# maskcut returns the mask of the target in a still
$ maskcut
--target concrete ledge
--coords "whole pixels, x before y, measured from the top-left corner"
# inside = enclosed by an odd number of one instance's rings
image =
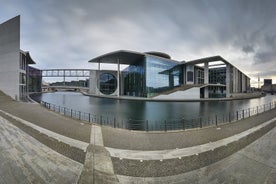
[[[0,112],[17,121],[42,133],[48,136],[71,146],[74,147],[78,148],[84,151],[85,152],[89,144],[85,142],[77,140],[61,135],[46,129],[38,126],[34,124],[24,120],[11,114],[4,111],[0,110]]]
[[[257,126],[238,134],[234,135],[230,137],[213,142],[196,146],[178,149],[159,150],[157,151],[147,151],[131,150],[127,150],[112,148],[106,147],[106,148],[110,153],[112,157],[117,157],[122,159],[143,160],[152,160],[171,159],[199,154],[203,152],[205,152],[213,150],[223,146],[226,146],[231,143],[239,140],[253,133],[254,133],[260,129],[265,127],[275,122],[276,118],[273,119],[268,121],[262,124]]]
[[[210,143],[211,149],[207,147],[200,147],[196,150],[191,151],[191,153],[187,155],[182,157],[178,155],[175,155],[176,158],[168,157],[168,159],[159,159],[165,157],[160,156],[156,159],[148,160],[138,160],[138,158],[147,158],[143,156],[143,157],[135,155],[135,157],[130,157],[134,159],[121,158],[116,156],[112,158],[115,174],[122,175],[140,177],[153,177],[170,176],[179,174],[183,173],[203,167],[209,165],[226,157],[234,153],[243,148],[257,139],[263,135],[276,126],[275,117],[273,120],[266,122],[263,126],[259,126],[255,127],[246,133],[243,132],[239,137],[237,136],[233,137],[232,141],[225,144],[220,144],[224,141],[219,142],[220,146],[216,146],[212,143]],[[200,148],[204,149],[201,152]],[[200,152],[196,153],[195,151],[200,151]],[[115,155],[112,152],[111,155]],[[156,154],[151,156],[157,156]],[[148,159],[151,157],[147,157]]]

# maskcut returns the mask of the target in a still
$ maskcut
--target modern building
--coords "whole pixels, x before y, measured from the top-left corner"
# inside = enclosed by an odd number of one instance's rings
[[[230,63],[220,56],[216,56],[189,61],[189,62],[172,60],[170,56],[164,53],[156,52],[149,52],[143,53],[130,51],[120,50],[97,57],[89,61],[91,63],[98,63],[98,69],[91,71],[90,78],[90,94],[95,95],[128,96],[161,99],[188,99],[211,98],[217,98],[230,97],[234,93],[242,93],[250,90],[250,78]],[[101,70],[101,63],[116,64],[117,69],[113,71],[107,70]]]
[[[0,90],[2,91],[11,97],[16,100],[25,100],[27,96],[28,92],[28,72],[30,64],[35,64],[30,55],[29,52],[26,52],[20,49],[20,16],[17,16],[1,24],[0,25]]]

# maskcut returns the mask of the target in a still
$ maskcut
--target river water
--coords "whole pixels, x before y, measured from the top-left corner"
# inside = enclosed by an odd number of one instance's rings
[[[239,110],[251,108],[276,101],[276,95],[269,95],[259,98],[242,100],[224,101],[200,102],[159,102],[145,101],[123,100],[112,99],[93,97],[85,96],[80,93],[70,92],[56,92],[54,93],[46,93],[42,94],[41,99],[42,101],[83,112],[99,115],[105,117],[126,119],[143,120],[155,121],[166,120],[171,121],[183,118],[186,119],[192,119],[200,117],[207,117],[239,111]]]

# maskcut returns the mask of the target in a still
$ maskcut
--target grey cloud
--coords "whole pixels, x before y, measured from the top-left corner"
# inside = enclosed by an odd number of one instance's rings
[[[254,47],[249,45],[245,46],[242,48],[242,51],[248,54],[249,53],[253,53],[254,51]]]
[[[176,60],[188,60],[192,57],[196,58],[227,53],[230,61],[236,62],[231,56],[246,53],[247,60],[252,62],[247,65],[258,64],[258,68],[265,63],[272,63],[276,57],[273,53],[276,49],[276,37],[274,32],[276,28],[276,1],[272,0],[187,0],[183,1],[173,0],[169,1],[165,0],[141,0],[137,1],[121,0],[94,0],[90,1],[84,0],[75,1],[71,0],[56,0],[38,1],[32,0],[25,2],[18,0],[14,0],[3,3],[9,5],[17,14],[21,14],[22,28],[22,49],[29,49],[40,67],[44,68],[63,67],[86,67],[89,59],[114,50],[124,49],[140,51],[157,50],[170,54]],[[4,11],[0,11],[0,15],[10,19],[12,13],[6,13],[10,8]],[[239,61],[233,65],[239,66]]]
[[[257,64],[264,64],[270,62],[271,62],[275,63],[276,61],[276,53],[273,51],[263,51],[265,52],[260,52],[256,53],[254,57],[256,65]]]

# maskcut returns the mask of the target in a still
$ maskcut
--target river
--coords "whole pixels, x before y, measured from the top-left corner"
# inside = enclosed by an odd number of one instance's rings
[[[261,105],[276,101],[276,95],[268,95],[264,97],[259,98],[242,100],[224,101],[195,102],[159,102],[145,101],[123,100],[102,98],[85,96],[81,93],[69,92],[55,92],[53,93],[46,93],[42,94],[41,99],[42,101],[54,104],[60,106],[70,108],[79,111],[110,117],[110,118],[115,117],[125,119],[148,120],[152,121],[167,120],[172,120],[184,118],[185,119],[191,119],[201,117],[208,117],[213,116],[217,114],[226,114],[229,112],[235,112],[244,109],[252,108]]]

